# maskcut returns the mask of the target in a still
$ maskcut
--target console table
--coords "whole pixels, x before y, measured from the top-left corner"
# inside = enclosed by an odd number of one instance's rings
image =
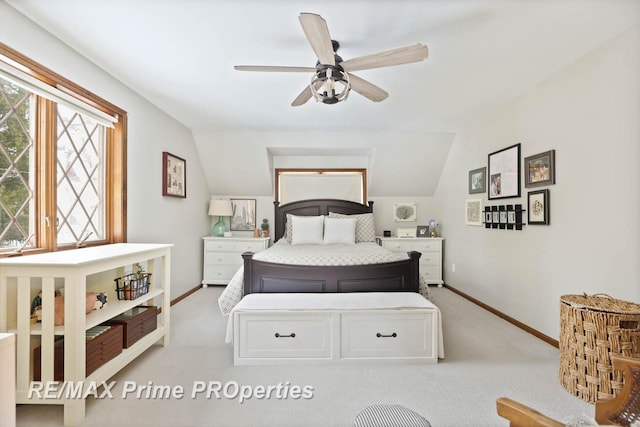
[[[171,244],[121,243],[25,256],[0,259],[0,314],[0,332],[16,332],[16,404],[53,404],[64,405],[64,425],[78,425],[85,417],[85,399],[46,399],[28,395],[33,359],[33,348],[39,343],[41,347],[41,376],[43,382],[54,381],[54,346],[56,338],[64,337],[64,380],[77,382],[106,381],[153,344],[159,341],[165,346],[170,342],[170,256]],[[133,345],[89,375],[85,374],[86,353],[85,331],[110,319],[140,304],[161,306],[157,329],[145,336]],[[117,300],[114,279],[133,269],[135,263],[142,263],[152,275],[148,293],[133,300]],[[85,315],[86,292],[106,292],[108,296],[107,306]],[[54,304],[56,290],[64,295],[64,325],[54,326]],[[30,311],[32,299],[42,292],[42,323],[30,323]]]

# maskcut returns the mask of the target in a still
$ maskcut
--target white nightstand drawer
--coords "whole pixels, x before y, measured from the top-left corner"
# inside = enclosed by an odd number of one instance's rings
[[[434,266],[441,267],[442,263],[442,254],[439,252],[422,252],[420,259],[420,264],[421,268],[424,266]]]
[[[262,241],[244,241],[242,242],[237,242],[235,245],[235,251],[242,253],[248,251],[255,252],[259,252],[265,249],[265,243]]]
[[[205,263],[206,261],[207,266],[214,267],[218,265],[233,265],[237,267],[242,264],[243,261],[240,253],[234,252],[230,253],[224,252],[210,252],[206,254]]]
[[[213,266],[207,266],[206,271],[205,279],[218,281],[223,280],[230,280],[238,270],[239,267],[235,265],[217,265]]]
[[[394,241],[390,242],[383,242],[382,246],[392,251],[397,252],[408,252],[412,250],[413,250],[413,243],[410,241],[405,242],[401,241]]]
[[[433,311],[413,312],[406,311],[400,314],[396,313],[387,313],[355,314],[346,313],[342,314],[341,329],[341,339],[342,357],[347,358],[412,357],[432,357],[435,353],[432,337],[435,320]]]
[[[236,252],[236,241],[225,241],[222,239],[215,239],[217,240],[205,241],[205,251],[226,252]]]
[[[331,317],[329,313],[298,313],[266,314],[238,313],[240,337],[239,348],[239,357],[244,358],[331,358]]]
[[[442,240],[425,240],[417,239],[413,246],[415,251],[424,252],[431,252],[429,251],[439,252],[441,251],[441,247]]]
[[[435,267],[426,267],[421,265],[420,268],[420,273],[426,281],[439,280],[443,279],[442,278],[442,270],[440,266]]]

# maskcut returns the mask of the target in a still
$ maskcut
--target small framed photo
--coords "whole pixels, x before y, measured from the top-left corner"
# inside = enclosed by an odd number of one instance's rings
[[[167,152],[163,152],[162,155],[163,168],[162,191],[163,196],[168,196],[186,198],[186,160]]]
[[[416,203],[394,203],[394,222],[407,222],[416,221],[417,215],[417,207]]]
[[[233,231],[254,231],[256,228],[256,199],[231,199],[232,208],[231,225],[230,229]]]
[[[508,222],[507,219],[507,211],[502,210],[500,211],[499,212],[500,218],[500,222],[501,224],[505,224]]]
[[[424,238],[429,237],[429,227],[425,225],[418,225],[417,228],[416,233],[416,237],[422,237]]]
[[[550,221],[549,214],[549,189],[544,189],[542,190],[528,192],[528,207],[527,211],[528,215],[528,223],[531,225],[549,225]]]
[[[534,187],[555,184],[555,149],[541,153],[526,157],[524,162],[525,172],[525,187]]]
[[[485,211],[485,223],[487,224],[491,224],[492,222],[492,216],[493,218],[492,212],[488,211]]]
[[[469,171],[469,183],[468,181],[469,191],[468,189],[469,194],[482,193],[486,192],[486,167],[479,168]]]
[[[507,223],[510,224],[516,224],[516,212],[512,210],[508,210],[510,211],[507,211]]]
[[[500,222],[500,213],[497,211],[492,211],[492,223],[495,224],[499,224]]]
[[[467,199],[465,207],[465,224],[469,225],[478,226],[482,226],[483,222],[483,216],[482,199]]]

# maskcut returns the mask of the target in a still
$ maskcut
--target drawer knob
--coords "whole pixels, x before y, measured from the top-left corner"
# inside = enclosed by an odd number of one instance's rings
[[[394,333],[387,335],[379,333],[376,334],[376,337],[381,338],[389,337],[393,337],[393,338],[397,337],[397,335],[394,331]]]
[[[282,335],[276,332],[275,335],[276,338],[295,338],[296,334],[294,333],[292,333],[288,335]]]

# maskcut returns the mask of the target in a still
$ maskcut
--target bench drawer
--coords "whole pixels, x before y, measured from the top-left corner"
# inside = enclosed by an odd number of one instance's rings
[[[239,342],[239,358],[331,358],[331,315],[327,313],[294,313],[286,312],[281,314],[253,313],[240,313],[237,318],[238,322],[235,327],[240,331]]]
[[[341,321],[341,358],[374,358],[435,357],[435,351],[433,343],[433,337],[435,321],[432,311],[395,313],[387,311],[378,313],[343,313]]]

